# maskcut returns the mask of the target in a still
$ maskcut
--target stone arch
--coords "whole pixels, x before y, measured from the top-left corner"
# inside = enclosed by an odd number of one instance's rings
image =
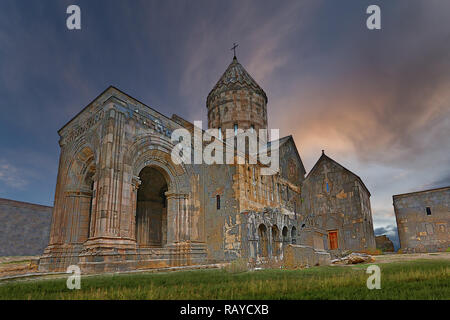
[[[181,180],[186,179],[187,168],[182,164],[175,164],[171,159],[171,152],[173,145],[169,138],[154,134],[139,136],[129,148],[123,161],[132,167],[132,173],[136,178],[145,166],[152,166],[159,167],[167,180],[169,185],[169,192],[173,192],[177,193],[181,192]]]
[[[79,147],[68,166],[65,182],[66,187],[62,198],[63,204],[61,211],[57,213],[59,221],[58,221],[60,233],[60,241],[64,243],[83,243],[90,237],[92,233],[96,201],[95,197],[96,183],[96,159],[95,154],[91,146],[85,144]]]
[[[280,238],[279,240],[280,234],[279,229],[277,225],[273,225],[271,228],[272,244],[272,256],[275,257],[279,255],[280,254],[280,250],[279,246],[280,242]]]
[[[169,138],[159,135],[152,134],[138,137],[132,145],[128,148],[124,162],[130,166],[131,170],[130,178],[131,190],[131,205],[133,212],[137,212],[138,191],[142,182],[139,176],[142,170],[147,167],[155,168],[164,178],[167,184],[167,190],[164,194],[167,199],[166,217],[167,225],[163,240],[160,244],[170,244],[181,241],[190,240],[191,230],[189,226],[191,222],[189,200],[189,176],[186,167],[181,164],[175,164],[171,158],[171,152],[173,145]],[[136,229],[136,221],[133,221],[132,226],[131,236],[136,239],[137,234]]]
[[[258,227],[259,245],[259,253],[261,257],[268,257],[268,241],[267,228],[264,224],[260,224]]]
[[[282,230],[282,234],[283,244],[287,243],[288,241],[289,243],[288,234],[288,230],[287,226],[284,226]]]
[[[292,244],[296,244],[297,243],[296,239],[297,241],[297,230],[295,226],[293,226],[291,230],[291,242]]]

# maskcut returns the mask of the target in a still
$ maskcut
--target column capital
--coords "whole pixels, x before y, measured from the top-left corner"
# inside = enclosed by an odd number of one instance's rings
[[[131,183],[132,186],[134,191],[136,191],[138,189],[142,182],[138,176],[132,176]]]

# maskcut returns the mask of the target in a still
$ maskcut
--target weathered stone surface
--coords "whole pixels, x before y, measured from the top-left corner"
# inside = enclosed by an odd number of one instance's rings
[[[42,254],[48,242],[51,222],[52,207],[45,206],[4,199],[0,199],[0,256],[25,256],[38,255]]]
[[[385,235],[380,235],[382,236],[376,236],[376,247],[384,252],[395,252],[393,242]]]
[[[450,186],[448,187],[422,191],[393,196],[393,201],[399,236],[401,250],[404,252],[426,252],[445,251],[450,245],[450,232],[449,228],[450,222]]]
[[[330,255],[327,251],[316,250],[312,247],[300,245],[293,245],[291,244],[284,247],[283,266],[288,269],[302,268],[307,267],[323,265],[329,265],[331,262]]]

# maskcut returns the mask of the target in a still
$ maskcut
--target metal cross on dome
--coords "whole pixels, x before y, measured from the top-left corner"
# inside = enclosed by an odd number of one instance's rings
[[[234,52],[234,58],[236,58],[236,49],[238,46],[238,44],[234,43],[233,42],[233,47],[229,50],[233,50]]]

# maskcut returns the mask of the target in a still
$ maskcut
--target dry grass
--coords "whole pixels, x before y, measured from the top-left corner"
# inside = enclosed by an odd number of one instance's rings
[[[433,260],[395,263],[380,264],[382,290],[367,290],[366,283],[368,276],[365,272],[368,265],[357,265],[349,267],[317,267],[301,270],[285,270],[275,269],[241,272],[242,265],[238,262],[233,269],[240,272],[228,272],[224,270],[201,270],[154,274],[129,274],[86,277],[82,279],[81,290],[66,290],[65,279],[6,283],[0,285],[0,299],[166,299],[446,299],[450,299],[450,267],[447,261]]]

